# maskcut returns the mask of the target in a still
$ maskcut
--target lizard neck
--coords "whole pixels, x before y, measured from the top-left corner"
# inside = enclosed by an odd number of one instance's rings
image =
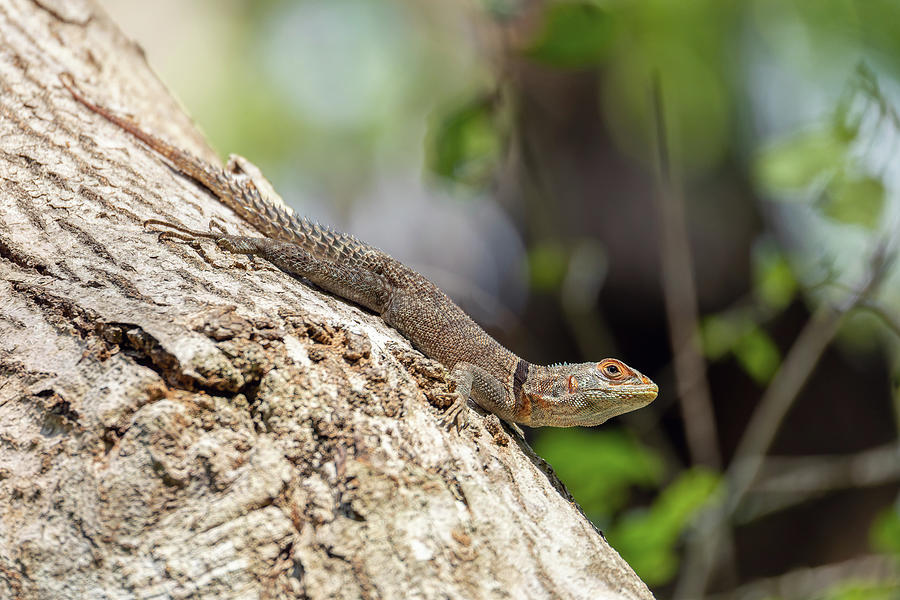
[[[513,373],[513,379],[512,388],[513,398],[517,405],[518,405],[523,392],[523,388],[528,378],[528,374],[531,368],[535,366],[522,359],[517,357],[517,363]]]

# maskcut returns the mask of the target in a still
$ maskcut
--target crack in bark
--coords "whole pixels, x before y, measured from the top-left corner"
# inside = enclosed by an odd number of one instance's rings
[[[50,269],[45,265],[36,260],[31,256],[17,248],[8,240],[4,236],[0,235],[0,258],[4,259],[14,264],[24,270],[35,273],[42,276],[46,276],[50,274]],[[0,224],[0,228],[5,229],[4,225]]]

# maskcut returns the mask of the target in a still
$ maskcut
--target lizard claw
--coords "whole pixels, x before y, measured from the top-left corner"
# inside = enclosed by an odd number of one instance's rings
[[[178,224],[173,223],[156,219],[148,219],[143,222],[144,228],[158,233],[160,240],[166,240],[173,239],[190,242],[197,240],[199,238],[213,238],[217,236],[203,232],[196,231]]]
[[[448,430],[455,429],[457,434],[468,425],[467,420],[467,401],[461,394],[454,392],[455,393],[446,394],[452,402],[441,417],[440,421],[443,427]]]
[[[208,225],[209,233],[216,235],[228,235],[227,229],[222,221],[214,217],[210,219]]]
[[[218,243],[224,238],[230,237],[225,227],[222,222],[216,219],[211,219],[208,226],[209,232],[197,231],[178,224],[156,219],[148,219],[143,222],[143,226],[149,230],[157,232],[160,240],[178,240],[188,242],[195,242],[200,239],[212,239]]]

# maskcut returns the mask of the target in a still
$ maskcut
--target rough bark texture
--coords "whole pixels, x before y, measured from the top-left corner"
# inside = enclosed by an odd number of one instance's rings
[[[442,368],[418,353],[376,317],[318,291],[264,263],[224,254],[208,243],[199,247],[161,243],[141,226],[146,218],[164,218],[202,229],[215,216],[235,232],[252,233],[209,194],[176,173],[133,139],[75,103],[57,81],[58,72],[70,71],[94,97],[134,113],[145,127],[213,161],[215,157],[143,60],[143,55],[91,2],[4,0],[0,5],[0,549],[0,598],[651,598],[649,591],[585,518],[545,463],[492,417],[471,414],[471,427],[458,436],[441,429],[428,397],[445,385]]]

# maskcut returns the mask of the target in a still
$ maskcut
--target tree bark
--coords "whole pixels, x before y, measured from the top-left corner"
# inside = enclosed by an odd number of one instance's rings
[[[446,386],[443,369],[417,352],[377,317],[297,281],[264,262],[224,254],[210,244],[190,245],[161,242],[141,225],[147,218],[164,219],[202,230],[215,217],[233,232],[254,233],[198,185],[179,175],[139,142],[74,102],[57,77],[69,70],[90,96],[136,116],[144,127],[212,161],[218,160],[145,62],[143,55],[91,1],[7,0],[0,4],[0,455],[0,598],[652,598],[647,588],[593,527],[546,464],[492,416],[470,413],[470,427],[459,435],[443,430],[428,399]]]

